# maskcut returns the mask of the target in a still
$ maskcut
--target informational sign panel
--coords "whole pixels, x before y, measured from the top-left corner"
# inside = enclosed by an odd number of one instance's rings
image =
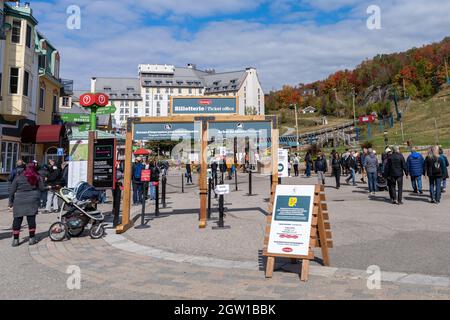
[[[70,159],[76,161],[87,161],[88,159],[88,155],[89,149],[88,144],[88,140],[71,140],[70,142],[70,146],[69,151]]]
[[[269,254],[286,255],[307,256],[309,252],[311,225],[314,198],[315,186],[278,185],[276,189],[275,202],[273,208],[272,220],[268,247],[267,251]]]
[[[228,194],[230,193],[230,189],[229,184],[225,184],[221,185],[217,185],[215,188],[215,193],[218,195],[223,195]]]
[[[206,97],[202,98],[196,97],[172,97],[172,114],[176,115],[181,114],[202,114],[200,115],[209,114],[236,114],[238,110],[237,107],[237,97],[230,97],[210,98]]]
[[[93,175],[93,186],[97,188],[113,188],[114,184],[115,177],[114,176],[115,172],[114,168],[115,162],[115,145],[116,147],[115,139],[97,139],[94,145],[94,152]]]
[[[141,171],[141,181],[144,182],[150,182],[151,174],[151,170],[145,169]]]
[[[68,165],[69,166],[68,177],[68,188],[73,188],[80,182],[85,182],[87,181],[87,177],[88,161],[70,161]]]
[[[174,141],[178,141],[181,139],[197,139],[199,136],[199,128],[196,127],[193,122],[189,123],[154,123],[136,124],[134,132],[134,140],[153,141],[159,141],[163,140]]]
[[[278,177],[282,178],[286,178],[289,177],[288,164],[289,166],[288,150],[284,149],[278,149]]]

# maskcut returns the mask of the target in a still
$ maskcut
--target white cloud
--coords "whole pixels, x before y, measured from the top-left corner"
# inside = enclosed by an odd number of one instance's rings
[[[197,12],[191,15],[207,16],[215,14],[222,3],[222,12],[235,12],[232,3],[243,10],[251,10],[255,2],[231,0],[214,3],[210,1],[200,1],[194,5],[187,6],[185,1],[123,1],[110,7],[108,13],[101,15],[95,14],[108,7],[109,2],[78,0],[82,9],[82,30],[65,30],[65,5],[73,1],[60,0],[55,7],[40,3],[35,15],[43,22],[38,26],[61,52],[63,77],[75,79],[77,88],[88,88],[90,76],[137,76],[137,64],[142,63],[168,63],[182,66],[189,62],[205,67],[213,67],[220,71],[240,69],[250,66],[257,67],[260,78],[266,91],[284,84],[295,84],[321,79],[343,67],[352,68],[364,59],[380,53],[389,53],[440,40],[448,35],[450,2],[437,0],[378,0],[382,13],[382,30],[369,31],[366,27],[366,9],[371,0],[355,6],[347,19],[334,24],[320,25],[311,21],[305,22],[292,20],[267,23],[237,20],[209,22],[194,33],[189,33],[183,24],[184,14],[191,10]],[[152,19],[142,15],[142,11],[159,15],[167,14],[171,19],[167,26],[143,25],[141,19]],[[333,1],[314,1],[316,9],[331,3],[343,5],[351,4],[351,0]],[[302,16],[303,12],[290,12]]]

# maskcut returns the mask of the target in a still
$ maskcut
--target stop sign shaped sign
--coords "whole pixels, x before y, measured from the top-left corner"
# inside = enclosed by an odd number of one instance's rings
[[[83,107],[88,107],[92,106],[95,102],[95,95],[91,93],[88,93],[81,95],[79,99],[80,103]]]
[[[95,96],[95,104],[98,106],[103,107],[107,105],[108,105],[109,101],[109,96],[107,94],[101,93],[97,93]]]

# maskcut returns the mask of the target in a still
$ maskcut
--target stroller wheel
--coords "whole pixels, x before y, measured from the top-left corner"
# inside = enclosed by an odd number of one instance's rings
[[[66,230],[68,229],[66,225],[64,223],[60,222],[56,222],[52,224],[49,229],[49,236],[52,241],[60,241],[64,240],[67,236],[68,231]]]
[[[100,224],[96,225],[94,225],[90,230],[90,237],[93,239],[100,239],[104,236],[105,232],[105,231],[104,227]]]
[[[82,228],[70,229],[68,229],[68,232],[71,237],[79,237],[84,231],[84,227],[80,227]]]

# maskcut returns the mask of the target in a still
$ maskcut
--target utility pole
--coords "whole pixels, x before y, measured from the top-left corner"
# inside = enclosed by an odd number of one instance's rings
[[[355,89],[353,86],[352,91],[352,98],[353,114],[354,126],[356,126],[356,113],[355,98],[356,92],[355,94]]]

